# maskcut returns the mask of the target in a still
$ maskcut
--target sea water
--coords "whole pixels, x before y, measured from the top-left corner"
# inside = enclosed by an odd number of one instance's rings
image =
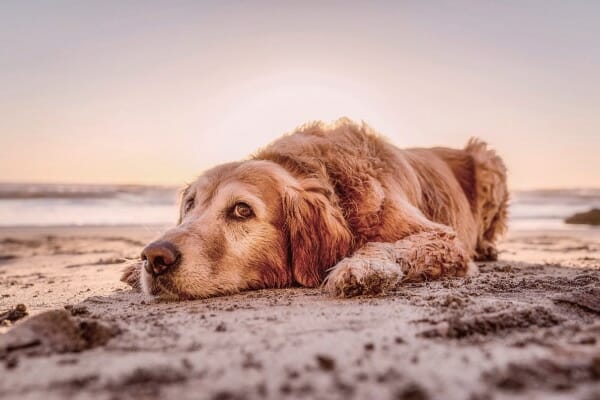
[[[165,186],[121,185],[91,185],[3,183],[0,187],[0,226],[71,226],[126,225],[165,225],[174,224],[178,216],[177,204],[179,189],[175,187]],[[600,208],[600,189],[579,189],[577,190],[542,190],[516,191],[511,194],[509,228],[518,230],[539,229],[589,229],[588,227],[568,225],[563,222],[565,218],[577,212],[586,211],[594,207]]]

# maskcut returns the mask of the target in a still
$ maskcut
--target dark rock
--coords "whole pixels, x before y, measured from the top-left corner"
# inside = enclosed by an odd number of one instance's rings
[[[410,383],[405,387],[398,391],[396,395],[396,399],[401,400],[427,400],[429,397],[426,391],[419,385],[415,383]]]
[[[224,322],[220,322],[215,329],[216,332],[225,332],[227,330],[226,325]]]
[[[316,358],[319,368],[324,371],[333,371],[335,368],[335,360],[332,358],[328,356],[324,355],[316,355]]]
[[[17,304],[16,306],[0,314],[0,323],[6,321],[14,322],[18,320],[23,318],[28,315],[27,307],[23,304]]]
[[[600,225],[600,209],[594,208],[586,212],[577,213],[572,216],[565,219],[565,223],[570,224],[580,224],[593,225],[595,226]]]

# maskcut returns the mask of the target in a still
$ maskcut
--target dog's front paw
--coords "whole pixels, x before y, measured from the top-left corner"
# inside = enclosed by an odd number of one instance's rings
[[[396,286],[400,283],[402,276],[402,272],[397,264],[381,260],[372,260],[360,257],[350,257],[342,260],[333,268],[326,279],[324,286],[327,291],[332,295],[338,297],[352,297],[362,295],[379,295]]]
[[[141,262],[137,262],[127,266],[123,269],[123,273],[120,280],[125,283],[131,286],[134,290],[141,291],[141,280],[140,282],[142,264]]]

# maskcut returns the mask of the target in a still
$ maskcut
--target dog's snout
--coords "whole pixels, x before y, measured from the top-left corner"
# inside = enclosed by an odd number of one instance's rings
[[[181,254],[173,244],[167,241],[157,241],[152,243],[151,243],[142,250],[141,258],[145,261],[144,266],[145,270],[152,275],[156,276],[162,274],[175,267],[180,262]]]

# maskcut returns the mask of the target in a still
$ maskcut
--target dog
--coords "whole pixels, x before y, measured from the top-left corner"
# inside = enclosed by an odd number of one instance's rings
[[[506,168],[500,157],[481,140],[471,139],[462,150],[442,147],[399,149],[368,127],[343,118],[330,125],[319,122],[307,124],[282,137],[245,160],[220,165],[207,171],[182,191],[178,224],[142,250],[140,264],[129,266],[123,274],[122,281],[153,296],[178,299],[196,299],[254,289],[300,286],[312,288],[322,286],[334,297],[381,294],[410,282],[452,277],[463,277],[477,272],[473,260],[493,260],[497,258],[496,242],[507,228],[508,193]]]

